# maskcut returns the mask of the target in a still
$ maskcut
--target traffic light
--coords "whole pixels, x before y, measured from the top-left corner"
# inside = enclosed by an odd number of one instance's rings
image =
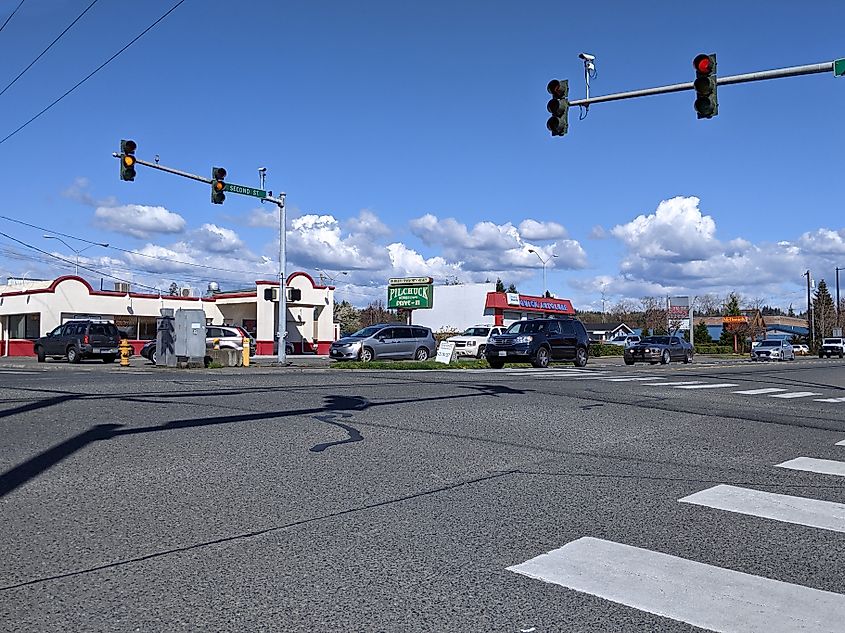
[[[224,193],[223,193],[225,185],[224,181],[226,177],[227,173],[225,169],[220,167],[212,167],[212,183],[211,202],[214,204],[223,204],[225,197]]]
[[[717,84],[717,69],[716,54],[698,54],[692,62],[696,72],[696,78],[694,82],[694,87],[696,94],[696,99],[694,105],[698,119],[711,118],[718,114]]]
[[[301,289],[293,288],[288,288],[288,301],[292,302],[301,301],[302,293]]]
[[[137,146],[135,142],[131,140],[121,140],[120,147],[121,152],[120,157],[120,178],[124,181],[134,181],[136,174],[135,166],[136,162],[135,153]]]
[[[568,80],[559,80],[555,79],[548,82],[547,89],[552,98],[547,105],[548,112],[552,115],[547,122],[547,129],[551,132],[552,136],[562,136],[566,134],[568,130],[568,110],[569,106],[568,97]]]

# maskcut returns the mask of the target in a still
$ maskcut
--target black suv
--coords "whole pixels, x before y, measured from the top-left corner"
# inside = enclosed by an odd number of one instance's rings
[[[120,333],[112,322],[96,320],[75,320],[67,322],[35,341],[34,349],[39,362],[44,362],[47,356],[57,359],[66,358],[71,363],[77,363],[86,358],[99,358],[106,363],[111,363],[116,359],[119,353]]]
[[[492,368],[502,368],[506,362],[530,362],[535,367],[542,368],[547,367],[550,361],[574,361],[575,366],[584,367],[588,360],[589,337],[582,323],[578,319],[543,318],[518,321],[510,326],[506,333],[494,336],[490,338],[485,349],[485,357]]]

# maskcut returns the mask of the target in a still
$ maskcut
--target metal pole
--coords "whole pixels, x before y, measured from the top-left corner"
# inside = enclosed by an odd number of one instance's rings
[[[844,268],[836,267],[836,305],[837,323],[837,327],[841,327],[840,318],[841,320],[840,296],[839,273]]]
[[[200,176],[161,165],[136,158],[136,163],[155,169],[184,177],[208,184],[212,184],[212,179],[206,178]],[[121,154],[115,152],[111,155],[116,158],[120,158]]]
[[[278,346],[277,361],[279,365],[286,364],[285,338],[286,330],[286,315],[287,309],[286,302],[286,209],[285,202],[286,194],[282,192],[278,198],[268,196],[266,200],[275,203],[278,207],[280,216],[279,221],[279,279],[278,334]]]
[[[546,264],[547,263],[543,262],[543,297],[545,298],[547,292],[546,273]]]
[[[832,72],[834,63],[832,61],[822,63],[749,73],[716,78],[717,85],[725,85],[751,82],[827,72]],[[570,101],[569,106],[587,106],[597,103],[690,90],[695,89],[692,81],[664,86],[618,93],[579,100]]]
[[[810,346],[812,350],[815,343],[814,330],[813,317],[812,313],[811,292],[810,288],[811,282],[809,269],[804,274],[807,278],[807,309],[810,338]]]

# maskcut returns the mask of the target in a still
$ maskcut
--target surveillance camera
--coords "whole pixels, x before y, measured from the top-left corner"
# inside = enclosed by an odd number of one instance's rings
[[[266,172],[267,170],[267,168],[265,167],[261,167],[257,169],[259,170],[257,171],[262,172]]]
[[[595,56],[587,53],[581,52],[578,57],[587,62],[590,62],[595,60]]]

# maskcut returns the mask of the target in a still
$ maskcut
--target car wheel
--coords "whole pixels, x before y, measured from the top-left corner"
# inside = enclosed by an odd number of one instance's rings
[[[374,358],[374,354],[372,349],[368,347],[364,347],[360,353],[360,361],[366,363],[371,362]]]
[[[840,352],[839,354],[839,358],[842,359],[844,356],[845,358],[845,354],[844,352]]]
[[[107,355],[102,357],[102,362],[106,364],[109,364],[114,362],[116,358],[114,355]]]
[[[670,354],[668,350],[664,350],[661,356],[660,361],[661,364],[669,364],[670,360]]]
[[[156,348],[152,347],[151,351],[150,349],[149,359],[154,365],[157,364],[157,355]]]
[[[426,361],[429,357],[429,353],[427,349],[423,347],[416,350],[415,357],[416,361]]]
[[[691,363],[693,358],[692,353],[691,351],[687,351],[685,354],[683,363],[687,364]]]
[[[37,360],[40,364],[41,363],[45,362],[46,358],[46,355],[44,350],[43,347],[39,346],[36,348]]]
[[[635,361],[632,359],[626,359],[628,358],[624,359],[625,364],[629,366],[635,364]]]
[[[479,359],[484,358],[486,346],[485,345],[481,345],[478,350],[477,355],[476,357]]]
[[[574,363],[575,367],[583,367],[587,365],[588,359],[588,354],[586,348],[582,347],[576,348],[576,355]]]
[[[548,349],[544,347],[540,347],[535,354],[534,360],[532,358],[531,364],[536,368],[544,368],[548,367],[549,361],[549,353]]]
[[[491,367],[491,368],[498,369],[502,369],[504,366],[504,361],[500,360],[488,359],[488,362]]]
[[[73,347],[69,347],[67,351],[67,356],[68,362],[74,364],[78,364],[81,359],[80,355],[77,350]]]

